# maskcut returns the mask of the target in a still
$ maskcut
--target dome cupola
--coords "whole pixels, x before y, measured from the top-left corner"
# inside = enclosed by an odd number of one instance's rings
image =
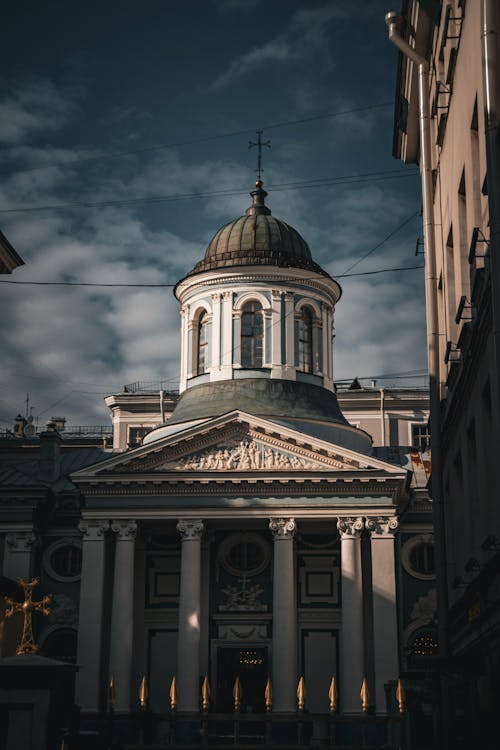
[[[250,389],[250,380],[280,380],[298,382],[333,391],[332,342],[334,306],[342,293],[338,283],[313,260],[309,246],[298,231],[285,222],[272,216],[265,200],[267,194],[259,178],[251,192],[252,202],[245,214],[226,224],[217,232],[209,244],[204,257],[176,286],[174,292],[181,305],[182,335],[180,393],[200,385],[212,385],[224,381],[245,381]],[[241,394],[244,385],[231,388],[231,394]]]
[[[270,209],[264,204],[267,193],[263,188],[263,182],[259,179],[251,192],[252,204],[244,214],[220,228],[208,245],[204,258],[195,265],[189,276],[206,271],[222,268],[255,265],[273,266],[306,269],[328,276],[313,260],[308,245],[299,232],[285,222],[272,216]]]

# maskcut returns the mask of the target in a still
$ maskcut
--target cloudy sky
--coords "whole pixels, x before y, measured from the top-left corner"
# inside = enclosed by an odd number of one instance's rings
[[[175,284],[203,255],[210,238],[220,226],[244,212],[255,176],[255,151],[247,148],[258,127],[273,144],[264,153],[264,180],[272,213],[295,226],[308,242],[315,260],[340,280],[344,292],[336,314],[335,379],[386,375],[385,385],[423,383],[394,375],[426,371],[422,269],[342,277],[377,270],[421,265],[423,258],[414,256],[415,238],[421,232],[419,182],[416,168],[393,160],[391,147],[397,53],[387,38],[384,14],[390,9],[386,0],[163,0],[87,2],[16,2],[4,9],[0,78],[0,227],[27,264],[2,281],[67,282],[63,285],[0,284],[1,326],[1,361],[0,426],[7,427],[18,411],[24,412],[26,393],[41,424],[53,415],[65,415],[71,424],[106,424],[109,420],[103,397],[133,381],[177,380],[179,353],[179,310],[170,287],[82,286],[74,284]]]

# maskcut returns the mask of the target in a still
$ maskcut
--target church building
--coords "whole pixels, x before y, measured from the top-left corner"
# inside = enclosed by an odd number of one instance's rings
[[[427,508],[411,531],[408,519],[426,503],[425,480],[415,495],[413,465],[391,459],[389,449],[373,451],[371,434],[344,418],[334,388],[332,347],[335,307],[342,293],[339,284],[313,260],[308,244],[293,227],[271,215],[260,179],[245,214],[219,229],[209,244],[204,257],[174,288],[181,316],[180,395],[167,419],[159,419],[137,447],[105,452],[90,448],[84,461],[78,451],[66,464],[66,478],[52,477],[62,499],[45,526],[41,555],[29,558],[31,542],[24,547],[25,577],[43,564],[42,592],[65,589],[52,555],[75,546],[81,550],[81,569],[65,581],[76,586],[75,627],[78,633],[75,699],[83,718],[99,715],[107,705],[112,678],[115,715],[136,712],[139,684],[146,675],[150,711],[166,715],[175,694],[177,714],[199,711],[203,680],[209,678],[211,711],[232,712],[235,680],[240,679],[242,712],[283,714],[297,711],[297,686],[303,676],[308,712],[327,714],[333,697],[328,693],[334,677],[341,715],[361,714],[360,687],[366,679],[365,703],[380,717],[395,709],[397,679],[409,665],[407,646],[433,619],[432,529]],[[11,504],[10,526],[2,524],[3,573],[12,580],[19,574],[20,548],[6,538],[37,533],[25,514],[17,532]],[[126,417],[118,397],[108,397],[116,438]],[[60,437],[55,431],[42,435],[46,459]],[[401,565],[395,563],[400,554],[406,571],[416,571],[406,594]],[[21,482],[13,469],[3,469],[4,486]],[[394,542],[403,532],[406,538],[401,550]],[[424,419],[418,403],[411,413]],[[134,394],[122,395],[130,406]]]
[[[313,261],[308,245],[295,229],[270,214],[261,182],[257,182],[248,211],[216,232],[201,262],[174,288],[181,307],[180,399],[166,424],[148,433],[142,446],[75,473],[72,478],[86,500],[82,512],[83,551],[78,648],[77,702],[85,712],[100,709],[106,673],[115,678],[117,711],[129,711],[141,674],[148,673],[152,709],[167,710],[170,679],[176,674],[179,711],[198,710],[202,677],[208,674],[217,709],[231,709],[234,679],[239,676],[246,706],[263,710],[266,679],[271,676],[274,711],[295,711],[298,679],[304,675],[310,710],[327,710],[330,679],[336,675],[343,712],[359,712],[362,680],[369,672],[377,712],[386,712],[385,685],[399,677],[394,539],[400,510],[407,497],[409,472],[372,456],[370,435],[348,423],[339,409],[333,387],[333,312],[342,292],[337,282]],[[110,598],[109,628],[102,627]]]

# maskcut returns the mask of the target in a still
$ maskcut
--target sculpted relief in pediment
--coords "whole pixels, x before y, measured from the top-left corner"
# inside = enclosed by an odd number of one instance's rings
[[[190,471],[262,471],[327,470],[333,468],[344,468],[343,464],[326,457],[324,462],[314,460],[311,456],[301,455],[285,449],[281,446],[267,444],[250,438],[236,441],[233,445],[222,443],[186,456],[180,457],[176,460],[157,468],[161,470]]]
[[[216,447],[196,455],[185,457],[174,467],[179,470],[211,470],[242,471],[266,469],[271,470],[312,469],[319,469],[324,468],[321,464],[260,444],[253,440],[249,441],[242,440],[234,447]]]

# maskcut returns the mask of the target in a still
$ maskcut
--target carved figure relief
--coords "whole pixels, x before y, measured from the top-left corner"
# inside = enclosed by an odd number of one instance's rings
[[[220,611],[230,611],[234,612],[247,611],[255,612],[267,610],[267,606],[259,600],[265,590],[258,584],[252,585],[247,587],[247,579],[244,577],[239,581],[242,585],[236,586],[229,585],[221,591],[227,596],[226,604],[219,606]]]
[[[213,448],[203,453],[184,458],[175,466],[176,470],[197,470],[204,471],[208,470],[219,471],[223,470],[227,471],[270,470],[320,470],[325,468],[322,464],[297,456],[288,454],[253,441],[241,441],[233,448]]]

